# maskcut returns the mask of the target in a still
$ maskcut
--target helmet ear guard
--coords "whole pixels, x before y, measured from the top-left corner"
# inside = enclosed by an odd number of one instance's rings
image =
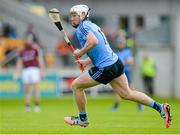
[[[82,21],[84,18],[85,20],[86,14],[85,12],[82,12],[80,17]]]

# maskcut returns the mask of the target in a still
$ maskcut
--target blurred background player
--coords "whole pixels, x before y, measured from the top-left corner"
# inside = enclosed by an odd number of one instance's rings
[[[117,48],[118,48],[116,52],[116,53],[121,60],[124,66],[124,72],[126,75],[129,85],[130,88],[133,89],[132,82],[132,68],[134,61],[133,57],[133,53],[131,49],[127,47],[126,46],[126,36],[125,32],[121,30],[118,34],[118,36],[116,40],[117,40]],[[120,99],[120,97],[116,92],[115,95],[115,100],[114,105],[112,109],[113,112],[116,112],[118,109],[121,97]],[[142,105],[140,104],[138,104],[138,111],[142,111]]]
[[[16,71],[17,77],[22,71],[22,80],[24,85],[25,93],[25,111],[28,112],[31,110],[31,89],[33,89],[35,101],[35,106],[34,110],[35,112],[39,112],[41,111],[40,106],[40,94],[39,87],[38,85],[41,79],[44,75],[44,64],[41,51],[38,45],[34,43],[32,35],[28,35],[25,42],[24,48],[19,52],[19,57],[16,66]]]
[[[132,88],[132,72],[133,58],[132,51],[128,48],[126,48],[126,39],[124,31],[120,31],[119,33],[118,31],[118,36],[116,40],[117,44],[117,49],[116,53],[123,63],[124,67],[124,71],[127,77],[128,82],[130,87]],[[116,92],[115,94],[115,101],[112,111],[117,111],[119,106],[120,98],[118,94]]]
[[[39,38],[37,34],[36,29],[34,25],[35,24],[30,23],[27,28],[24,34],[24,36],[25,38],[30,35],[32,35],[32,38],[33,42],[37,43],[39,45],[41,44],[39,43],[39,41],[40,43]]]
[[[151,57],[146,54],[145,54],[141,63],[141,74],[144,86],[144,87],[147,91],[149,95],[154,96],[154,78],[156,74],[156,66],[154,61]]]

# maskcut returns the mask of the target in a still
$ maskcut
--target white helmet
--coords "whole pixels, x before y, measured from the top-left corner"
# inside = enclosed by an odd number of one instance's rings
[[[83,12],[86,16],[87,17],[89,17],[89,10],[90,10],[88,6],[86,5],[77,5],[73,6],[70,10],[70,13],[76,13],[82,18],[80,19],[84,19],[82,15]]]

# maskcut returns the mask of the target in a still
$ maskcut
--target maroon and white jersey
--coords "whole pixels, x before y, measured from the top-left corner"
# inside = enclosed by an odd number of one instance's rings
[[[23,65],[24,68],[33,67],[39,67],[39,63],[38,59],[39,53],[37,48],[33,47],[27,48],[25,46],[25,48],[21,50],[19,55],[22,61]]]

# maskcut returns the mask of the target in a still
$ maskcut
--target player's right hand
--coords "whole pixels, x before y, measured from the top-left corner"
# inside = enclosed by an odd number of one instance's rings
[[[41,79],[44,79],[46,75],[45,71],[41,69],[40,70],[40,75]]]
[[[83,55],[81,50],[80,49],[76,49],[76,51],[75,49],[73,53],[74,57],[79,58]]]

